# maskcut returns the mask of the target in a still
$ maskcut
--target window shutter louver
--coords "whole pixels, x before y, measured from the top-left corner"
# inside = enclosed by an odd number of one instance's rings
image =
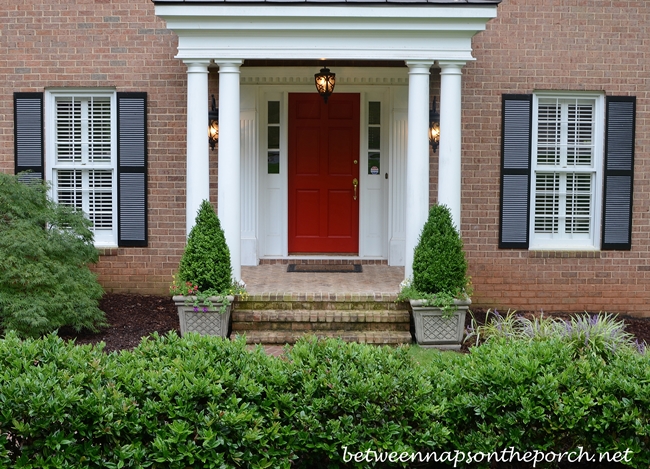
[[[501,174],[501,200],[499,248],[528,248],[529,242],[529,211],[531,143],[532,107],[532,95],[511,95],[507,94],[502,96],[502,151]]]
[[[147,246],[147,176],[146,172],[147,160],[146,115],[146,93],[117,93],[117,116],[118,136],[117,140],[118,188],[118,246]]]
[[[602,235],[602,250],[631,250],[632,213],[633,183],[635,133],[635,119],[636,97],[621,97],[607,96],[606,104],[605,166]]]
[[[16,92],[14,96],[14,119],[15,173],[17,174],[23,171],[32,171],[22,178],[24,179],[44,179],[44,155],[43,124],[43,93],[28,93]]]

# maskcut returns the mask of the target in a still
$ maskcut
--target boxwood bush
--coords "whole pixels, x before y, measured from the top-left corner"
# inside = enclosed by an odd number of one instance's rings
[[[216,212],[208,200],[203,200],[198,211],[195,224],[190,232],[185,249],[180,261],[178,276],[181,283],[188,282],[197,287],[200,292],[213,292],[219,294],[226,293],[232,286],[233,281],[230,252],[226,242],[225,235]]]
[[[464,292],[469,280],[467,276],[467,263],[463,248],[463,243],[458,231],[454,225],[449,208],[443,205],[432,205],[427,220],[423,228],[414,251],[413,264],[413,288],[420,293],[431,294],[447,293],[459,297]]]
[[[182,338],[172,335],[145,340],[133,351],[105,354],[100,347],[76,346],[53,336],[22,341],[13,332],[0,342],[0,468],[281,468],[398,467],[394,463],[343,462],[343,446],[350,453],[373,451],[497,451],[511,446],[520,450],[570,451],[580,446],[592,452],[631,450],[630,467],[647,468],[650,461],[650,357],[623,348],[606,358],[588,355],[575,358],[568,344],[556,340],[518,343],[495,339],[465,355],[438,353],[427,364],[418,364],[406,348],[382,348],[331,340],[303,339],[281,359],[268,356],[260,349],[248,351],[244,342],[191,335]]]

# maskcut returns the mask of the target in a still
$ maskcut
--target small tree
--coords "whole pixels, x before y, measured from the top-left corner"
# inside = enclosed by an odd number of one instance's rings
[[[35,337],[67,325],[79,330],[86,328],[93,330],[105,324],[104,314],[97,306],[104,292],[87,265],[98,261],[98,252],[93,243],[93,234],[89,229],[91,224],[82,213],[65,206],[54,203],[47,195],[48,186],[39,180],[33,180],[27,184],[20,182],[18,177],[0,173],[0,267],[0,324],[3,329],[17,331],[19,335]]]
[[[412,287],[418,292],[428,294],[438,294],[442,293],[457,296],[463,295],[468,284],[467,265],[463,249],[463,244],[459,234],[453,223],[449,209],[442,205],[435,205],[430,208],[428,219],[424,226],[417,245],[414,251],[413,268],[413,282]]]
[[[231,262],[229,249],[226,243],[225,236],[213,207],[208,201],[204,199],[197,213],[196,222],[189,235],[186,247],[180,262],[178,277],[181,282],[190,282],[202,292],[211,291],[215,293],[224,294],[231,288],[233,283]]]

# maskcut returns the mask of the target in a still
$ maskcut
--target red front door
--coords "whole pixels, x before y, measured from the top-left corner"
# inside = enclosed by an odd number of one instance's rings
[[[289,95],[289,130],[288,163],[289,211],[288,250],[290,254],[305,253],[358,253],[359,231],[359,164],[360,94],[336,93],[329,97],[327,105],[317,93],[307,94],[294,93]]]

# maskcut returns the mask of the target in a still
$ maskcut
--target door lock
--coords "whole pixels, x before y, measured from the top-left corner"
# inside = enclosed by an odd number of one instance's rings
[[[353,200],[357,200],[357,193],[358,179],[356,178],[353,179],[354,193]]]

